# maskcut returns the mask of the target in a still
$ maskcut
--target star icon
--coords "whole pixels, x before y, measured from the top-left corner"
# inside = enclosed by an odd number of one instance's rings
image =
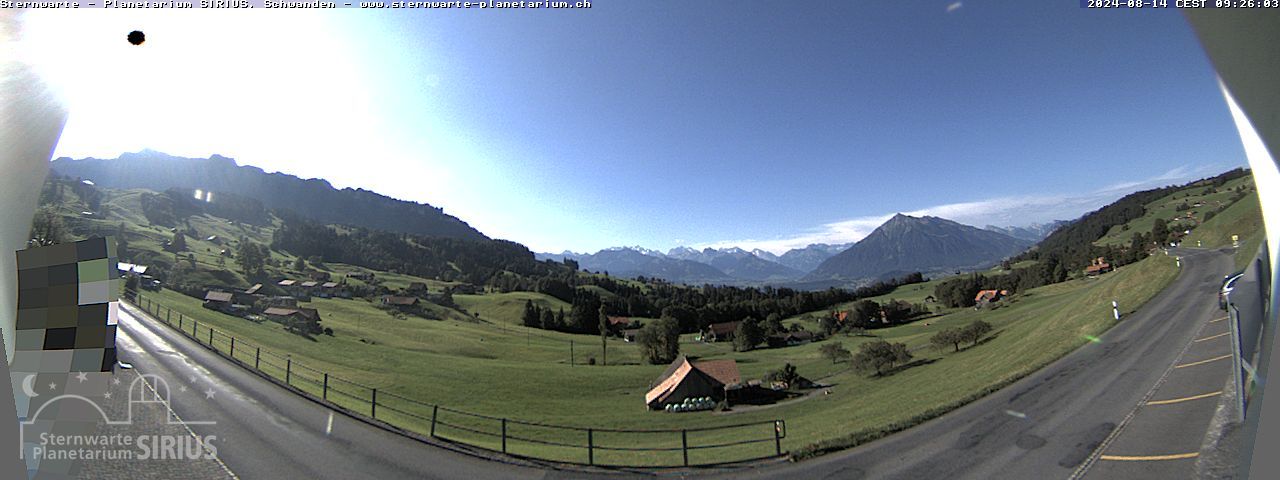
[[[204,392],[206,396],[206,399],[211,399],[213,398],[215,393],[213,389],[209,388]]]
[[[110,399],[111,397],[111,393],[109,392],[105,392],[103,395],[105,399]]]
[[[180,388],[180,392],[184,393],[187,391],[187,387],[184,385],[180,385],[179,390]]]
[[[112,382],[114,385],[118,385],[121,384],[121,380],[117,377],[115,378],[113,378]]]
[[[56,383],[51,382],[49,385],[49,388],[52,392],[52,390],[56,390],[57,386]]]
[[[87,374],[84,372],[79,372],[76,376],[77,380],[82,383],[87,380]]]
[[[196,379],[197,378],[193,375],[190,375],[189,378],[189,382],[191,383],[195,383]]]

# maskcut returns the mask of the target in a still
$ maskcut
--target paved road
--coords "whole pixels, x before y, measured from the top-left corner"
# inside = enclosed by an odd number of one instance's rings
[[[1166,290],[1101,337],[1100,343],[1087,345],[1038,372],[1002,390],[933,421],[861,447],[796,464],[762,468],[734,478],[767,478],[986,479],[995,478],[1028,479],[1076,478],[1101,479],[1190,478],[1195,458],[1124,460],[1115,458],[1184,454],[1198,451],[1216,403],[1216,397],[1147,406],[1150,401],[1174,400],[1221,390],[1226,380],[1228,359],[1180,368],[1171,367],[1211,358],[1227,352],[1226,336],[1196,342],[1226,330],[1226,322],[1211,322],[1225,315],[1217,308],[1216,291],[1232,267],[1230,256],[1218,251],[1182,250],[1182,273]]]
[[[121,309],[119,344],[123,361],[132,363],[138,373],[158,375],[169,388],[172,408],[199,436],[216,435],[217,452],[232,475],[213,478],[276,479],[341,479],[458,478],[478,479],[555,478],[557,473],[481,459],[432,446],[368,425],[340,414],[333,414],[330,427],[330,411],[235,365],[152,319],[143,320],[144,313],[128,307]],[[201,421],[214,421],[214,425],[189,425]]]
[[[1223,252],[1182,250],[1183,271],[1169,288],[1101,337],[1102,341],[1085,347],[1001,391],[933,421],[861,447],[804,462],[728,472],[697,472],[700,476],[732,478],[877,478],[898,479],[957,478],[1188,478],[1195,459],[1179,456],[1197,451],[1215,404],[1215,397],[1186,399],[1220,390],[1230,361],[1218,360],[1177,368],[1226,353],[1226,337],[1212,337],[1226,328],[1215,297],[1221,279],[1231,268],[1231,258]],[[217,420],[217,425],[191,427],[200,435],[218,434],[219,455],[233,473],[243,478],[572,478],[607,475],[544,470],[479,459],[398,436],[341,415],[333,415],[332,433],[325,434],[330,412],[248,372],[152,320],[140,320],[140,313],[124,313],[122,320],[124,358],[144,373],[155,373],[188,386],[184,393],[174,386],[174,410],[188,420]],[[1124,458],[1173,455],[1167,460]]]

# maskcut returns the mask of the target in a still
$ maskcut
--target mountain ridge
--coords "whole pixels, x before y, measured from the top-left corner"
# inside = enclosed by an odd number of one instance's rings
[[[110,188],[144,188],[161,191],[173,188],[228,192],[260,200],[267,208],[286,209],[321,222],[352,225],[394,232],[469,239],[484,239],[489,238],[457,217],[444,213],[443,209],[427,204],[395,199],[363,188],[335,188],[327,180],[315,178],[306,179],[280,172],[268,173],[258,167],[238,164],[234,159],[216,154],[206,158],[186,158],[149,150],[123,154],[114,159],[60,157],[51,162],[51,169],[65,176],[89,179],[102,186]]]

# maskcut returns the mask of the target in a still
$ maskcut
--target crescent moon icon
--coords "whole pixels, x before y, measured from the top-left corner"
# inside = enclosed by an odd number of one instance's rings
[[[34,389],[32,384],[37,375],[34,374],[30,374],[23,380],[22,384],[22,388],[23,392],[30,398],[34,398],[40,396]]]

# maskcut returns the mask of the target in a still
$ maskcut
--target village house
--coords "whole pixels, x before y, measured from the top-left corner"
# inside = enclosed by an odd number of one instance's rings
[[[411,310],[417,306],[419,302],[419,298],[415,297],[403,296],[385,295],[380,298],[381,305],[395,308],[402,311]]]
[[[289,325],[294,318],[311,321],[318,323],[320,320],[319,312],[313,308],[302,308],[272,307],[264,310],[263,315],[269,320],[286,325]]]
[[[700,340],[704,342],[710,342],[729,341],[733,339],[734,334],[738,328],[740,321],[726,322],[710,324],[705,331],[701,333]]]
[[[634,328],[632,329],[624,329],[622,332],[622,337],[624,341],[629,342],[635,342],[641,329],[639,328]]]
[[[351,292],[342,285],[336,282],[325,282],[319,286],[318,294],[316,295],[322,298],[351,298]]]
[[[621,332],[629,327],[631,323],[631,319],[629,317],[613,316],[608,316],[607,320],[609,332],[611,334],[621,335]]]
[[[687,399],[709,397],[717,402],[726,399],[728,390],[739,387],[741,383],[741,377],[735,360],[718,360],[695,362],[690,362],[686,356],[681,355],[659,376],[645,396],[645,403],[648,409],[661,410],[667,405],[679,404]]]
[[[980,290],[975,297],[975,308],[980,308],[999,301],[1004,297],[1008,295],[1008,290]]]
[[[1091,277],[1106,273],[1112,270],[1112,266],[1107,262],[1104,257],[1098,257],[1092,261],[1090,266],[1086,267],[1084,271],[1086,275]]]
[[[209,309],[219,311],[226,313],[231,313],[233,306],[233,294],[229,292],[213,291],[209,291],[204,298],[203,307]]]

